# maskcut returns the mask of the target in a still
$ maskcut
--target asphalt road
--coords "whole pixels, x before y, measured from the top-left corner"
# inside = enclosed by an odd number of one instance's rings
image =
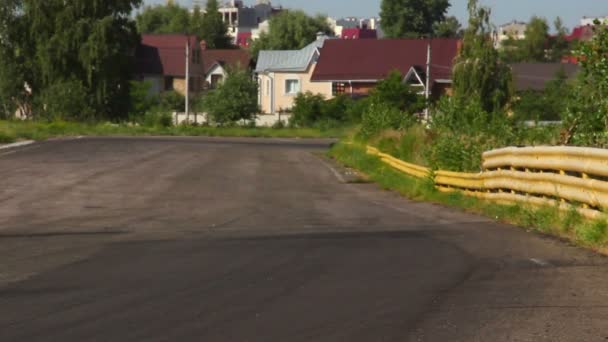
[[[605,258],[556,240],[437,205],[410,202],[371,184],[344,184],[336,171],[314,154],[327,148],[329,141],[173,138],[100,138],[48,142],[0,152],[0,341],[476,341],[608,341],[608,262]]]

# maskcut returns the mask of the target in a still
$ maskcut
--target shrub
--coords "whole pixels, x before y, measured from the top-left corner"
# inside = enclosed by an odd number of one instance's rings
[[[301,93],[296,96],[292,110],[292,116],[289,125],[301,127],[312,127],[327,128],[337,126],[349,121],[349,110],[353,105],[354,101],[345,95],[340,95],[327,101],[321,94],[314,94],[310,92]]]
[[[45,89],[41,91],[40,95],[36,97],[34,104],[35,112],[37,117],[48,121],[61,120],[73,121],[80,120],[90,120],[94,118],[94,112],[88,100],[90,96],[81,81],[75,80],[67,80],[53,83]]]
[[[155,106],[159,105],[159,98],[151,95],[151,82],[131,81],[130,84],[130,116],[132,120],[137,120],[137,118],[142,117],[147,112],[151,110]]]
[[[185,97],[181,94],[176,91],[170,91],[160,94],[160,107],[164,109],[169,111],[182,112],[185,110]]]
[[[370,102],[377,105],[384,104],[388,106],[410,114],[414,114],[422,111],[425,107],[425,101],[423,97],[415,93],[408,84],[403,82],[403,77],[399,71],[392,71],[386,79],[378,83],[376,87],[370,92]]]
[[[226,79],[218,88],[208,93],[202,100],[202,107],[216,123],[220,125],[233,124],[241,120],[252,120],[259,111],[257,94],[258,86],[247,71],[239,69],[234,70],[230,70]]]
[[[413,117],[388,104],[380,104],[372,103],[363,115],[360,132],[359,136],[364,139],[368,139],[384,130],[390,129],[397,130],[405,129],[414,123]]]

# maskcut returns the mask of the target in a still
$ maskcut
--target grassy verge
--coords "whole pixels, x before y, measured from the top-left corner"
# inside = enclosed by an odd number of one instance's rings
[[[414,200],[433,202],[462,209],[487,216],[498,221],[512,224],[569,240],[581,245],[604,253],[608,253],[608,224],[603,221],[590,222],[582,218],[576,210],[564,212],[552,207],[531,207],[523,205],[500,205],[465,196],[459,193],[443,193],[436,190],[433,185],[431,180],[421,180],[410,177],[393,169],[382,162],[376,157],[367,154],[363,146],[340,143],[334,146],[329,155],[343,164],[361,171],[386,190],[392,190]]]
[[[283,138],[340,138],[348,132],[350,128],[336,128],[323,130],[314,128],[273,128],[259,127],[255,128],[241,127],[222,127],[188,126],[163,127],[155,126],[137,126],[122,124],[91,124],[60,122],[45,123],[41,122],[17,121],[0,121],[0,143],[9,143],[19,140],[43,140],[56,137],[84,136],[201,136],[248,137]]]

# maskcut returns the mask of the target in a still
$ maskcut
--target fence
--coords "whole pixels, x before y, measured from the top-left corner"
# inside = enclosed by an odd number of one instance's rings
[[[433,171],[428,168],[405,162],[384,153],[373,147],[367,147],[367,153],[380,157],[382,161],[394,168],[411,176],[432,179],[439,190],[445,192],[460,191],[467,195],[503,203],[526,203],[534,205],[547,205],[556,206],[564,210],[570,210],[574,207],[585,217],[594,219],[607,217],[602,210],[608,209],[608,150],[589,148],[565,147],[533,147],[517,148],[511,147],[487,152],[483,154],[483,171],[479,173],[464,173],[439,170]]]

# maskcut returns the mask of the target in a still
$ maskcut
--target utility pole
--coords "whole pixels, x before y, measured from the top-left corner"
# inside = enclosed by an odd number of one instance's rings
[[[430,89],[431,70],[432,52],[432,36],[429,36],[427,50],[427,58],[426,73],[425,96],[426,101],[425,116],[425,121],[428,123],[430,119],[429,107]]]
[[[189,123],[189,91],[190,93],[189,84],[189,76],[190,54],[190,38],[191,37],[187,36],[186,51],[186,62],[185,89],[185,107],[186,123]]]

